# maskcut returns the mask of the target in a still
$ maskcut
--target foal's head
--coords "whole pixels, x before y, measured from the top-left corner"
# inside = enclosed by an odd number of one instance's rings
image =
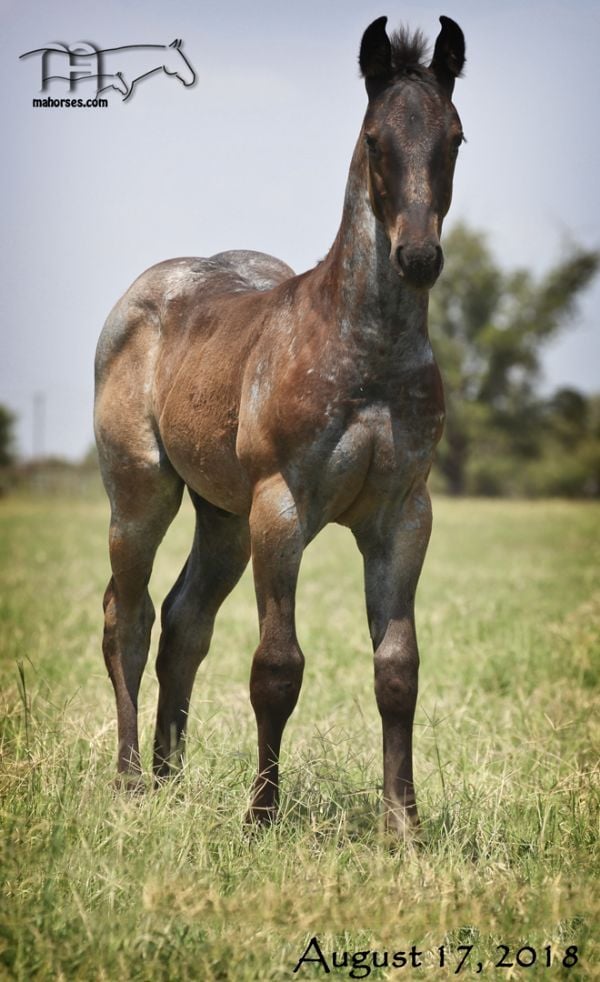
[[[369,99],[363,130],[367,149],[369,198],[375,217],[382,223],[390,243],[390,261],[400,276],[414,287],[427,288],[432,286],[442,269],[443,257],[440,241],[442,223],[451,203],[453,173],[459,147],[464,138],[460,120],[451,100],[455,80],[464,66],[464,38],[461,29],[447,17],[440,17],[442,28],[436,42],[432,62],[427,66],[423,64],[425,42],[419,31],[411,38],[404,30],[388,37],[385,28],[387,17],[381,17],[372,23],[363,36],[359,60]]]

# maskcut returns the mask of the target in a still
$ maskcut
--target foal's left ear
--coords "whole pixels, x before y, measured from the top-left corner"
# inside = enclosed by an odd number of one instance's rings
[[[465,42],[463,32],[456,22],[445,16],[440,16],[441,31],[436,41],[433,58],[429,67],[435,74],[440,84],[446,91],[449,97],[452,96],[455,80],[461,73],[465,62]]]
[[[359,62],[361,73],[364,78],[368,95],[371,100],[390,80],[392,73],[392,59],[391,44],[385,29],[388,17],[382,16],[371,23],[364,33],[362,38],[359,56]]]

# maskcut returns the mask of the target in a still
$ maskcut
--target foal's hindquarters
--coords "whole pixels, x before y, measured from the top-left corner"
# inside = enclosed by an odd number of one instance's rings
[[[291,269],[277,260],[256,253],[233,252],[207,260],[176,260],[153,267],[138,279],[110,313],[100,338],[96,359],[95,430],[102,474],[111,507],[109,546],[112,575],[105,593],[103,653],[116,696],[118,731],[118,784],[128,789],[143,788],[137,722],[138,691],[147,659],[154,614],[148,585],[157,548],[179,508],[185,483],[167,455],[160,432],[160,416],[169,413],[170,394],[181,391],[180,364],[169,365],[176,346],[172,338],[163,338],[169,327],[169,296],[175,311],[198,290],[203,294],[267,289],[293,274]],[[225,500],[215,505],[189,487],[197,518],[191,553],[162,607],[162,629],[156,668],[160,686],[154,749],[154,773],[158,780],[176,771],[181,762],[190,697],[197,668],[208,651],[217,610],[243,573],[250,555],[249,488],[227,486],[227,466],[215,469],[213,484],[226,486]],[[231,444],[231,435],[211,424],[209,411],[207,425],[211,439]],[[225,408],[235,444],[235,404],[240,395],[233,392],[233,405]],[[192,442],[187,455],[192,471],[194,450],[202,456],[202,449]],[[177,317],[179,342],[185,343],[185,334]],[[227,382],[211,375],[218,387]],[[202,411],[195,413],[202,431]],[[173,455],[177,459],[178,447],[174,436]]]

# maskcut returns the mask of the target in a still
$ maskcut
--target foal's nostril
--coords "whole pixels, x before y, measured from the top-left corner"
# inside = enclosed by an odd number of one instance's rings
[[[399,269],[404,277],[415,286],[428,287],[432,286],[441,271],[443,264],[443,253],[440,245],[433,242],[429,242],[419,245],[400,245],[396,247],[395,258]]]

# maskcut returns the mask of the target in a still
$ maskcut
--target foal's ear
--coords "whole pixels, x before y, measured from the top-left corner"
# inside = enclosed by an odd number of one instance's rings
[[[391,44],[385,29],[388,17],[382,16],[371,23],[364,33],[361,43],[359,57],[359,62],[361,73],[364,78],[368,95],[371,100],[388,82],[392,75],[392,61]]]
[[[463,32],[456,22],[445,16],[440,16],[441,30],[436,41],[433,58],[430,67],[436,76],[440,84],[451,98],[455,80],[461,73],[465,62],[465,42]]]

